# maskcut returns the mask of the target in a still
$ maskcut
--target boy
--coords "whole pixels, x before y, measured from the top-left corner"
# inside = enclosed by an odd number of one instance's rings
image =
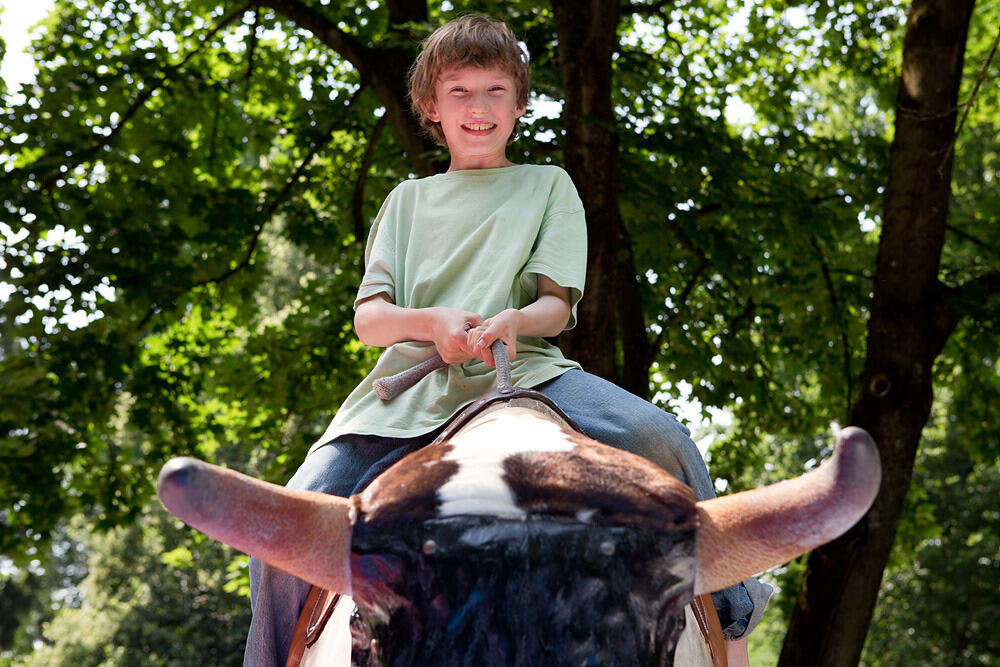
[[[448,172],[402,183],[391,192],[374,222],[366,252],[366,270],[355,304],[355,327],[363,343],[386,348],[370,376],[351,394],[287,486],[346,496],[363,489],[381,472],[407,454],[431,442],[454,414],[492,389],[495,381],[490,344],[499,337],[507,344],[514,385],[534,388],[551,397],[591,438],[647,457],[693,488],[699,500],[714,495],[705,466],[685,427],[669,414],[582,369],[544,339],[576,325],[576,306],[584,291],[586,233],[583,206],[567,173],[554,166],[514,165],[505,155],[527,106],[529,87],[528,60],[506,23],[471,14],[446,24],[427,39],[410,73],[410,93],[414,111],[426,129],[450,152]],[[283,664],[309,585],[252,559],[251,570],[253,618],[244,664]],[[387,404],[372,391],[372,380],[407,369],[438,352],[450,367],[434,372]],[[753,605],[742,587],[734,587],[718,598],[723,626],[732,640],[746,632],[751,610],[761,614],[766,594]]]

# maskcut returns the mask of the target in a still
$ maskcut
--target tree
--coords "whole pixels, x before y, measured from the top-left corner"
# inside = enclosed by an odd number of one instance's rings
[[[965,47],[973,5],[916,0],[910,10],[903,53],[901,81],[871,313],[868,325],[867,355],[850,421],[869,430],[880,444],[883,464],[882,488],[869,514],[846,535],[812,553],[779,664],[855,665],[861,654],[867,630],[909,485],[913,463],[931,408],[934,364],[961,319],[996,310],[1000,273],[989,269],[951,286],[940,279],[942,253],[947,227],[959,89],[962,81]]]
[[[174,453],[191,453],[284,482],[374,357],[353,338],[351,309],[368,221],[395,182],[443,168],[445,155],[423,137],[407,114],[402,76],[419,40],[455,11],[480,10],[508,20],[531,51],[535,91],[562,111],[536,113],[512,148],[515,161],[565,163],[587,207],[591,259],[580,327],[560,343],[588,368],[665,403],[683,379],[701,404],[732,409],[735,428],[713,451],[712,469],[732,490],[791,473],[822,455],[828,420],[861,420],[878,432],[892,496],[884,495],[855,557],[865,573],[847,604],[871,610],[916,451],[935,358],[937,384],[981,386],[994,367],[972,360],[995,359],[997,303],[959,285],[990,287],[997,268],[996,196],[995,105],[978,104],[955,145],[954,178],[898,169],[903,146],[920,142],[927,124],[938,141],[955,127],[956,98],[942,93],[928,108],[951,111],[950,122],[896,124],[896,149],[889,150],[903,30],[935,30],[948,22],[914,3],[909,23],[895,0],[801,5],[759,0],[737,9],[722,0],[466,3],[454,9],[427,3],[287,0],[95,3],[60,0],[35,51],[41,67],[37,84],[21,101],[9,90],[3,113],[3,261],[0,363],[0,548],[23,563],[42,554],[46,538],[74,513],[103,529],[141,519],[158,464]],[[890,239],[901,228],[894,201],[909,188],[940,194],[952,182],[950,217],[927,218],[943,257],[917,281],[891,267]],[[920,288],[913,322],[940,312],[935,331],[912,337],[925,371],[914,408],[872,396],[878,372],[897,386],[912,368],[906,346],[889,344],[892,287]],[[951,36],[951,70],[927,69],[928,81],[972,89],[992,41],[974,40],[975,67],[960,67],[964,41]],[[988,433],[966,403],[954,398],[949,415],[969,433]],[[905,448],[889,448],[883,421],[894,414],[909,419]],[[865,635],[866,614],[850,616],[852,640],[824,650],[843,659]],[[973,11],[969,4],[963,19],[995,26],[996,9]],[[968,453],[988,477],[994,446]],[[731,123],[727,113],[742,103],[754,111],[750,119]],[[996,99],[988,85],[978,99]]]
[[[648,347],[631,249],[619,208],[618,152],[619,144],[612,98],[612,60],[617,48],[621,3],[614,0],[600,0],[584,3],[558,0],[552,3],[558,42],[558,65],[565,93],[563,116],[566,129],[564,155],[565,165],[578,188],[587,211],[588,257],[587,289],[591,296],[579,306],[579,318],[592,323],[564,336],[567,353],[594,373],[619,382],[636,394],[645,395],[648,391],[648,362],[645,358]],[[618,359],[616,341],[623,337],[623,360]],[[609,317],[602,313],[612,303],[615,312]]]
[[[23,568],[13,568],[9,559],[0,557],[0,612],[5,620],[0,636],[0,664],[6,664],[4,659],[9,655],[17,655],[31,651],[35,642],[41,638],[43,626],[54,617],[55,608],[77,608],[81,602],[78,587],[87,573],[86,564],[88,553],[84,544],[70,536],[66,530],[54,537],[50,555],[45,558],[37,558]]]

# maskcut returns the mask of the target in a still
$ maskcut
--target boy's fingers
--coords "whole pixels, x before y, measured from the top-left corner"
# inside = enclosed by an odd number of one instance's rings
[[[475,331],[476,337],[473,347],[474,354],[485,362],[489,367],[493,367],[495,362],[490,347],[496,336],[490,332],[488,327],[482,327]]]
[[[479,356],[479,351],[481,348],[481,343],[483,335],[483,332],[481,328],[470,330],[467,342],[470,352],[475,356]]]
[[[494,342],[499,338],[506,344],[508,360],[513,361],[516,355],[516,344],[507,340],[508,337],[516,338],[503,333],[500,326],[494,328],[496,318],[491,318],[484,321],[481,325],[469,329],[467,340],[470,351],[473,355],[481,359],[490,367],[495,367],[495,360],[491,349]]]
[[[492,367],[494,364],[492,354],[488,343],[489,337],[485,334],[480,336],[476,344],[475,349],[476,356],[482,359],[488,366]]]

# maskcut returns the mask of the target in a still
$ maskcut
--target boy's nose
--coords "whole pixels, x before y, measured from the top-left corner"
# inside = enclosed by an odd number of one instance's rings
[[[489,105],[488,97],[485,92],[479,92],[472,95],[469,102],[469,109],[487,109]]]

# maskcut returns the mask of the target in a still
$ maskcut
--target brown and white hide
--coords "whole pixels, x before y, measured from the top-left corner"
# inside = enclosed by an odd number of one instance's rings
[[[860,429],[845,429],[833,459],[798,479],[756,491],[694,504],[691,491],[651,462],[587,439],[527,409],[503,408],[484,415],[449,441],[431,445],[398,462],[360,495],[347,499],[290,491],[188,459],[166,465],[160,480],[160,496],[173,513],[201,530],[330,591],[351,595],[358,606],[347,631],[344,620],[328,622],[317,643],[304,649],[303,665],[321,657],[321,645],[339,640],[338,659],[346,661],[348,636],[354,665],[491,665],[670,664],[684,623],[684,608],[695,594],[722,589],[838,536],[867,510],[879,486],[879,463],[873,441]],[[255,517],[271,512],[273,526]],[[343,604],[334,613],[346,614],[351,605]]]
[[[693,596],[696,513],[691,490],[646,460],[594,442],[524,408],[502,408],[479,418],[448,442],[419,450],[386,472],[361,494],[352,541],[353,588],[360,622],[354,624],[356,664],[504,665],[661,664],[670,656],[683,623],[683,608]]]

